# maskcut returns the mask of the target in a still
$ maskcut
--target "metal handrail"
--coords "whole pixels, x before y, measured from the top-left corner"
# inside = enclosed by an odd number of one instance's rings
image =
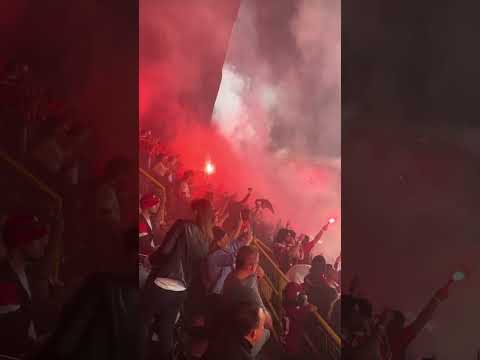
[[[9,156],[6,152],[0,150],[0,158],[6,162],[16,170],[24,176],[30,180],[43,192],[49,195],[57,204],[59,210],[61,210],[63,206],[63,201],[62,197],[42,181],[35,176],[22,165]]]
[[[340,352],[341,344],[341,339],[338,334],[334,331],[323,317],[315,310],[314,315],[320,327],[330,340],[330,341],[338,354]],[[267,246],[260,239],[255,239],[255,243],[261,254],[264,258],[269,264],[277,276],[286,284],[290,281],[289,280],[282,270],[279,267],[266,250]],[[265,274],[265,282],[267,286],[271,287],[271,290],[277,295],[282,293],[282,289],[275,288],[273,281]],[[313,345],[311,341],[307,338],[307,342]]]
[[[49,197],[53,199],[57,206],[58,213],[62,212],[63,206],[63,199],[58,193],[53,190],[46,184],[41,180],[34,175],[27,169],[22,165],[11,157],[4,151],[0,149],[0,159],[4,160],[8,164],[12,167],[19,173],[28,179],[39,188],[42,192],[46,193]],[[61,245],[59,242],[58,247],[54,248],[53,259],[53,263],[54,269],[52,274],[54,279],[58,280],[59,276],[61,260]]]

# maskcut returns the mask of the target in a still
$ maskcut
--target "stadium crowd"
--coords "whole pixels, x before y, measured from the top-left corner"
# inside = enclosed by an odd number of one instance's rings
[[[274,270],[282,273],[288,281],[282,289],[281,344],[287,359],[310,359],[303,335],[326,331],[314,314],[319,314],[342,339],[342,358],[377,360],[404,360],[409,345],[426,325],[441,302],[447,299],[452,280],[440,288],[414,321],[407,325],[403,313],[388,309],[376,316],[370,300],[360,295],[357,280],[341,287],[341,257],[329,265],[321,253],[322,236],[336,220],[329,218],[312,239],[306,234],[298,235],[288,224],[275,227],[262,223],[260,213],[273,207],[265,198],[251,201],[255,189],[248,189],[244,198],[196,189],[196,173],[188,168],[181,171],[181,154],[173,156],[149,130],[140,133],[140,175],[138,192],[136,160],[116,157],[104,164],[102,174],[94,173],[95,154],[90,151],[91,130],[86,122],[72,120],[76,116],[54,96],[54,91],[37,82],[34,71],[27,64],[11,63],[2,68],[0,79],[1,94],[0,121],[2,140],[2,161],[15,158],[16,169],[21,168],[59,195],[62,200],[61,206],[28,189],[24,183],[4,183],[0,249],[0,357],[39,359],[131,359],[141,357],[145,359],[257,359],[267,352],[276,329],[274,309],[265,299],[262,288],[272,274],[261,265],[266,253],[275,260]],[[319,245],[320,255],[312,255]]]
[[[259,212],[272,208],[272,204],[264,205],[262,199],[254,200],[254,206],[248,205],[254,192],[251,187],[241,201],[227,194],[203,193],[195,190],[195,173],[188,169],[178,175],[181,156],[173,155],[147,130],[141,134],[141,164],[165,191],[158,192],[152,185],[152,180],[141,175],[140,222],[140,242],[142,251],[140,265],[141,283],[145,285],[143,294],[146,302],[144,339],[161,344],[156,348],[162,350],[161,358],[167,358],[168,349],[176,349],[172,329],[179,323],[175,314],[181,313],[183,323],[189,330],[189,349],[181,348],[187,358],[218,359],[221,353],[227,358],[253,359],[265,345],[273,329],[271,309],[262,300],[261,284],[266,274],[260,265],[262,249],[271,255],[289,282],[283,287],[282,332],[281,338],[287,359],[308,359],[303,336],[308,333],[324,331],[313,315],[316,311],[340,337],[342,344],[342,359],[407,359],[407,348],[430,320],[439,304],[447,299],[452,279],[437,292],[411,324],[407,324],[402,312],[388,309],[375,316],[371,301],[359,294],[358,278],[341,290],[341,256],[332,264],[328,264],[321,252],[322,237],[336,219],[328,219],[312,240],[305,234],[298,235],[288,224],[272,227],[261,223]],[[252,312],[251,324],[247,327],[244,310],[250,306]],[[320,246],[320,255],[312,256],[313,248]],[[172,311],[164,312],[167,303]],[[253,316],[253,308],[259,315]],[[194,219],[189,221],[177,219]]]

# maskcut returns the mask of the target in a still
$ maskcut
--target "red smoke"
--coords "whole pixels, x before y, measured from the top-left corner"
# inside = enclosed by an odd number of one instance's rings
[[[250,80],[246,74],[236,71],[224,72],[223,84],[233,81],[220,96],[222,110],[213,122],[205,118],[210,103],[217,95],[217,83],[224,62],[219,60],[227,51],[226,35],[233,24],[233,18],[226,21],[239,1],[233,0],[222,3],[222,8],[190,4],[189,18],[204,18],[210,21],[202,23],[200,32],[198,22],[186,22],[182,15],[186,6],[182,3],[181,9],[174,6],[161,6],[159,2],[145,1],[141,3],[140,58],[140,126],[160,131],[164,143],[171,153],[179,156],[182,171],[195,170],[196,195],[201,196],[207,191],[237,193],[237,199],[243,196],[250,186],[254,189],[253,199],[264,198],[271,200],[275,209],[275,216],[265,215],[266,220],[275,222],[279,219],[290,222],[297,232],[314,236],[331,216],[340,216],[339,164],[332,157],[313,161],[306,148],[304,137],[291,134],[291,146],[283,152],[284,143],[278,149],[272,149],[271,125],[278,120],[271,117],[271,110],[276,110],[286,115],[291,125],[297,123],[307,133],[312,133],[303,119],[312,115],[301,113],[306,110],[298,99],[302,97],[304,89],[282,79],[278,98],[272,85],[276,83],[274,77],[282,74],[262,63],[258,56],[244,58],[255,71],[252,75],[255,91],[250,86]],[[340,226],[336,223],[325,237],[325,250],[332,259],[339,251]],[[333,137],[338,136],[336,118],[332,118],[334,126],[321,141],[321,145],[339,142]],[[207,160],[215,164],[215,173],[207,177],[204,170]],[[255,43],[255,30],[251,33],[244,32],[242,36],[247,43]],[[326,116],[318,116],[326,122],[331,116],[329,111]]]

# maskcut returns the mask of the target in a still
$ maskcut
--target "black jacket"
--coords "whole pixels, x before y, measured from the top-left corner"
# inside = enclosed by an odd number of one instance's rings
[[[170,229],[163,240],[161,247],[156,250],[149,258],[152,269],[150,277],[161,277],[173,279],[183,282],[188,289],[194,278],[198,278],[198,274],[201,269],[202,262],[206,257],[208,253],[208,242],[198,227],[194,223],[182,220],[178,220]]]
[[[30,359],[39,360],[129,360],[139,358],[139,317],[138,312],[139,300],[137,285],[137,278],[104,273],[92,275],[64,308],[59,322],[56,329],[45,345]]]

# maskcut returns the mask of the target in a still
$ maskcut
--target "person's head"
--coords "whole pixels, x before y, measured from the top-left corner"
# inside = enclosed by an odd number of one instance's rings
[[[288,230],[288,242],[292,244],[296,243],[296,232],[292,230]]]
[[[191,207],[193,212],[195,224],[198,226],[210,245],[214,240],[213,229],[214,225],[215,215],[212,205],[209,200],[205,199],[199,199],[192,201]]]
[[[290,233],[288,229],[284,228],[280,229],[276,236],[275,241],[276,242],[284,244],[288,243],[289,237],[290,237]]]
[[[167,164],[170,169],[175,169],[178,163],[178,159],[177,157],[172,155],[173,156],[169,156],[167,160]]]
[[[226,246],[229,240],[228,235],[223,229],[217,226],[213,227],[214,242],[218,247],[222,248]]]
[[[361,328],[363,330],[371,329],[369,328],[372,326],[373,318],[373,307],[369,300],[364,298],[360,298],[356,300],[358,313],[358,318],[359,322],[358,324]]]
[[[303,235],[302,240],[302,244],[306,244],[310,242],[310,237],[307,235]]]
[[[313,258],[311,265],[310,274],[316,279],[318,279],[324,276],[326,272],[326,261],[324,257],[320,255],[318,255]]]
[[[163,175],[162,173],[163,169],[167,166],[167,156],[163,154],[158,154],[153,158],[151,162],[151,166],[152,172],[156,175]]]
[[[23,215],[19,216],[12,216],[7,219],[4,225],[3,236],[4,242],[9,256],[16,254],[28,260],[35,260],[39,259],[45,255],[45,251],[48,244],[48,228],[37,219],[36,217],[27,215]]]
[[[152,193],[148,193],[144,195],[143,195],[140,200],[140,205],[142,212],[151,215],[156,214],[159,210],[161,202],[159,197],[156,195]]]
[[[257,248],[253,246],[249,245],[248,246],[244,246],[239,249],[237,254],[236,261],[236,269],[242,271],[246,272],[250,274],[255,274],[257,270],[259,263],[259,252]]]
[[[232,314],[232,324],[231,328],[235,335],[247,339],[253,346],[263,339],[266,315],[263,309],[257,305],[248,303],[242,303],[237,305]]]

